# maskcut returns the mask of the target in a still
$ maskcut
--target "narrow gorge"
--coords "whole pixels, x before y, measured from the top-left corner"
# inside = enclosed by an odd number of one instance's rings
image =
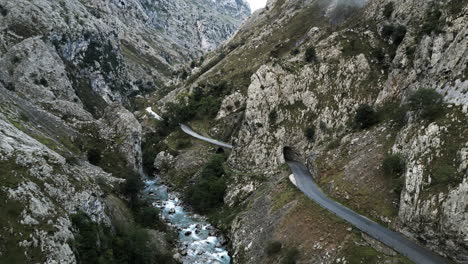
[[[267,0],[264,9],[251,10],[260,0],[0,0],[0,264],[21,263],[114,263],[257,264],[322,263],[326,264],[391,263],[468,263],[468,0]]]

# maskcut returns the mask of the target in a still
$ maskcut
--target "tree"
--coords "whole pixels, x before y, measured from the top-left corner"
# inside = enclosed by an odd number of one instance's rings
[[[309,63],[314,62],[317,58],[315,48],[311,46],[306,49],[305,56],[305,61]]]
[[[393,2],[391,2],[386,5],[385,6],[383,12],[384,17],[388,18],[386,19],[390,18],[394,10],[394,6]]]
[[[306,138],[310,141],[314,141],[315,139],[315,128],[313,127],[307,127],[304,133]]]
[[[265,248],[265,252],[267,256],[272,256],[280,252],[282,248],[282,243],[279,241],[270,241]]]
[[[275,124],[277,120],[278,115],[276,111],[277,110],[272,110],[269,114],[269,121],[271,124]]]
[[[412,94],[410,96],[408,100],[409,102],[410,109],[418,113],[420,117],[427,120],[432,121],[443,111],[443,100],[442,96],[433,89],[421,88],[416,91]]]
[[[397,25],[394,30],[392,37],[392,38],[394,45],[399,46],[403,40],[406,35],[407,30],[405,26],[401,25]]]
[[[300,253],[298,249],[296,248],[289,248],[285,253],[285,255],[282,261],[280,262],[283,264],[295,264],[297,259],[298,258]]]
[[[223,166],[224,160],[225,162],[225,158],[223,155],[219,154],[218,155],[214,155],[207,164],[206,164],[201,173],[201,177],[206,177],[210,176],[221,177],[225,172]]]
[[[227,186],[225,181],[222,176],[225,172],[223,167],[224,159],[225,159],[223,155],[214,155],[202,170],[199,180],[192,186],[188,189],[185,196],[187,200],[193,207],[197,211],[201,213],[205,213],[222,205]]]
[[[387,39],[391,38],[395,46],[399,46],[403,40],[406,35],[407,30],[405,26],[401,25],[398,25],[388,24],[383,26],[382,31],[382,36]]]
[[[101,151],[99,149],[93,148],[87,152],[87,158],[90,163],[96,166],[98,166],[101,160]]]
[[[399,154],[393,154],[391,155],[387,155],[382,162],[382,167],[386,175],[392,176],[396,178],[400,177],[404,172],[406,168],[406,164],[404,158]]]
[[[368,128],[372,126],[378,122],[378,116],[376,112],[370,105],[366,104],[361,104],[358,108],[356,112],[355,121],[355,123],[359,128],[364,129]]]

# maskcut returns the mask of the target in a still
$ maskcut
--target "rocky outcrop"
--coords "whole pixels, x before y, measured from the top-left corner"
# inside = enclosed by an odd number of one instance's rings
[[[119,104],[114,104],[107,107],[103,116],[99,121],[100,133],[101,137],[111,141],[119,153],[124,156],[127,162],[132,168],[135,171],[140,171],[142,166],[142,155],[141,151],[142,131],[141,125],[132,113]]]
[[[154,161],[154,168],[162,173],[166,173],[174,164],[174,158],[170,153],[163,151],[156,155],[156,157]]]
[[[461,263],[466,262],[466,228],[468,216],[466,210],[468,195],[466,191],[466,139],[468,114],[467,109],[467,45],[466,41],[467,7],[464,1],[448,1],[437,3],[416,0],[403,3],[392,1],[357,1],[345,3],[341,1],[319,4],[315,1],[269,1],[266,10],[255,13],[224,48],[219,62],[208,70],[186,88],[192,89],[201,83],[228,81],[233,84],[230,95],[224,98],[216,120],[217,124],[230,123],[229,118],[243,110],[243,117],[232,140],[234,147],[228,165],[238,170],[260,173],[273,180],[277,167],[284,163],[283,150],[288,146],[300,160],[308,163],[329,193],[355,209],[362,211],[423,243],[440,254]],[[407,123],[401,129],[387,115],[406,104],[410,95],[419,88],[434,88],[444,99],[444,112],[434,120],[423,120],[413,111],[406,110]],[[261,190],[275,191],[274,187],[269,188],[257,178],[242,176],[234,179],[225,198],[231,206],[242,201],[249,205],[262,197]],[[385,155],[390,153],[401,154],[407,163],[400,200],[394,199],[394,191],[398,189],[396,181],[384,176],[380,165]],[[361,132],[353,126],[356,109],[363,104],[370,105],[382,113],[381,124]],[[247,259],[257,257],[254,251],[245,252],[245,247],[256,247],[255,241],[246,245],[242,237],[251,228],[248,221],[232,230],[236,254],[247,254]],[[380,191],[385,198],[368,206],[364,204],[374,202],[372,193]],[[445,167],[449,180],[437,179]],[[250,208],[237,221],[244,221],[254,209]],[[318,19],[305,21],[302,17],[314,17]]]
[[[73,239],[72,228],[69,215],[75,212],[82,211],[91,216],[93,220],[109,224],[110,220],[105,211],[106,205],[102,199],[103,193],[98,182],[112,186],[120,181],[99,168],[86,163],[72,164],[69,160],[50,148],[54,143],[50,142],[49,148],[42,143],[47,139],[38,135],[34,138],[19,129],[30,129],[29,125],[20,125],[16,127],[9,122],[9,118],[0,113],[0,157],[2,186],[0,188],[0,194],[2,198],[2,207],[10,212],[6,217],[2,217],[2,227],[0,231],[3,239],[0,252],[0,256],[6,258],[13,257],[19,261],[26,262],[30,259],[47,263],[77,263],[69,243]],[[24,253],[15,255],[19,251]]]
[[[35,36],[43,40],[42,47],[36,46],[36,56],[41,56],[44,63],[53,63],[53,59],[58,59],[57,55],[42,57],[43,53],[56,49],[59,56],[65,61],[66,67],[56,71],[65,70],[70,75],[72,71],[77,83],[62,83],[61,86],[73,85],[75,90],[85,82],[89,83],[94,91],[107,102],[115,101],[126,102],[126,97],[135,93],[144,93],[164,88],[170,84],[174,73],[185,63],[214,48],[232,35],[240,24],[251,13],[245,1],[205,1],[195,4],[190,1],[160,1],[134,0],[97,2],[93,1],[72,1],[59,2],[49,1],[20,1],[15,3],[8,1],[0,1],[4,15],[0,16],[3,29],[0,39],[0,54],[14,51],[13,46]],[[22,44],[15,49],[28,51],[25,45],[31,44]],[[56,83],[51,80],[50,87],[55,87]],[[19,53],[14,62],[21,58]],[[90,101],[80,96],[81,100]],[[30,67],[38,67],[33,63]],[[43,76],[39,76],[39,82]]]
[[[0,141],[0,203],[4,216],[0,217],[0,262],[8,260],[20,263],[77,263],[72,249],[73,231],[70,215],[84,211],[94,221],[107,225],[120,222],[117,218],[123,217],[118,207],[126,206],[116,197],[105,197],[110,190],[115,190],[128,174],[142,171],[142,155],[141,151],[142,127],[130,111],[134,98],[157,90],[161,92],[178,81],[177,75],[187,62],[212,49],[231,36],[250,12],[245,1],[203,1],[195,3],[187,0],[172,1],[124,0],[89,1],[0,0]]]

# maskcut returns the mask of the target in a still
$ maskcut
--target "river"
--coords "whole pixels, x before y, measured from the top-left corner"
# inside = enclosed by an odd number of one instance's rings
[[[231,259],[225,246],[223,245],[225,241],[219,230],[215,229],[204,217],[200,216],[185,208],[177,193],[169,191],[167,187],[159,182],[157,179],[147,179],[145,182],[144,196],[149,199],[156,208],[160,209],[162,219],[166,221],[169,225],[178,231],[178,250],[177,257],[180,257],[180,261],[185,264],[229,264]]]

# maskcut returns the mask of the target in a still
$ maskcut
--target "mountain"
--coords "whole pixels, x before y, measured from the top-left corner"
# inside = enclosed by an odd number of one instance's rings
[[[468,128],[467,45],[466,36],[468,2],[459,0],[437,2],[417,0],[404,2],[387,0],[344,1],[307,0],[303,1],[271,0],[264,9],[254,13],[231,39],[216,51],[208,54],[186,82],[159,102],[159,111],[177,117],[172,122],[186,122],[203,134],[232,143],[234,147],[227,160],[226,185],[223,208],[227,222],[218,222],[230,233],[235,263],[278,263],[284,259],[297,258],[300,263],[385,263],[406,260],[372,239],[359,233],[309,200],[288,182],[289,169],[285,165],[284,152],[307,165],[326,194],[355,211],[414,240],[435,252],[458,263],[466,263],[467,219],[467,140]],[[179,184],[182,189],[197,183],[197,176],[185,175],[187,170],[197,166],[187,161],[188,157],[202,157],[203,148],[192,141],[192,147],[177,152],[175,163],[184,170],[171,169],[166,172],[168,180]],[[275,245],[277,252],[264,253]],[[181,137],[178,131],[167,138]],[[195,112],[192,116],[180,113]],[[169,152],[159,147],[166,156]],[[172,102],[183,105],[176,108]]]
[[[163,93],[181,80],[191,61],[229,38],[251,11],[244,1],[168,1],[122,0],[90,1],[0,0],[0,7],[0,157],[0,191],[2,215],[0,219],[0,263],[95,263],[98,256],[114,263],[125,258],[121,253],[134,254],[131,249],[116,250],[116,246],[127,247],[136,238],[159,245],[151,250],[151,256],[172,257],[164,223],[159,225],[159,231],[148,231],[137,226],[155,228],[159,215],[140,199],[137,193],[141,187],[142,158],[141,153],[142,126],[132,113],[136,104],[150,92]],[[148,246],[144,243],[134,246],[135,251]],[[142,259],[141,252],[135,254]]]
[[[467,263],[468,187],[468,101],[467,60],[468,0],[423,1],[361,0],[269,0],[265,8],[252,13],[244,0],[105,0],[101,1],[79,0],[0,0],[0,238],[0,263],[174,263],[207,255],[202,246],[213,246],[213,258],[223,263],[229,262],[223,250],[227,248],[233,263],[408,263],[412,261],[313,202],[294,186],[287,160],[304,164],[324,195],[381,226],[397,232],[449,262]],[[155,183],[172,194],[170,207],[145,200],[155,192],[143,192],[142,177],[155,177]],[[183,229],[168,220],[179,212],[176,207],[212,225],[190,224]],[[202,137],[227,142],[224,149],[185,134],[189,126]],[[196,240],[201,231],[207,238]]]

